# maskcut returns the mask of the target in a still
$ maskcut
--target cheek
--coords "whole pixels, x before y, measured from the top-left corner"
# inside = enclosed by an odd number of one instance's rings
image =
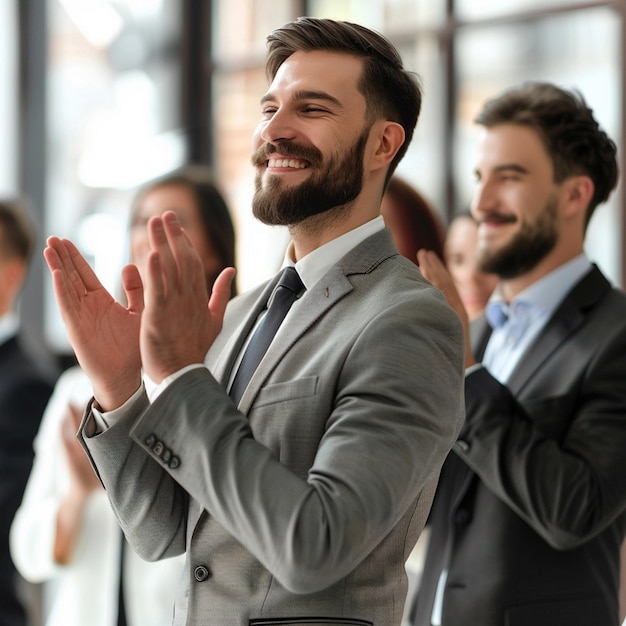
[[[450,274],[454,283],[458,285],[465,283],[467,280],[468,273],[466,267],[462,265],[454,265],[449,268]]]
[[[144,232],[132,234],[130,241],[130,251],[131,261],[136,264],[143,260],[147,256],[149,248],[147,233]]]

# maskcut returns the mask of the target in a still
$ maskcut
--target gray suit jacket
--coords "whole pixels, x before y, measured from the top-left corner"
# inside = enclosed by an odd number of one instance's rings
[[[186,551],[187,561],[173,622],[178,625],[365,624],[400,625],[406,593],[404,563],[425,523],[439,471],[463,420],[463,348],[461,324],[440,293],[423,279],[416,267],[398,254],[387,230],[367,238],[334,266],[298,303],[297,314],[275,339],[236,408],[225,391],[234,360],[274,286],[274,280],[230,302],[222,332],[207,356],[210,369],[193,369],[174,382],[150,407],[144,396],[114,427],[85,441],[131,544],[146,559],[160,559]]]

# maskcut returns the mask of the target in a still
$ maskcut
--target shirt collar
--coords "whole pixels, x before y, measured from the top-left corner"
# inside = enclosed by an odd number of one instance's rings
[[[384,229],[384,219],[380,215],[358,227],[353,229],[312,251],[295,264],[293,260],[293,241],[288,244],[282,267],[295,265],[297,271],[306,289],[310,290],[325,273],[346,254],[360,243],[375,233]]]
[[[581,253],[573,259],[562,265],[528,287],[517,295],[510,304],[505,303],[499,288],[495,290],[487,306],[485,314],[491,326],[496,327],[502,324],[509,314],[514,315],[516,310],[533,311],[547,315],[551,315],[560,303],[574,286],[590,269],[591,265],[585,254]]]

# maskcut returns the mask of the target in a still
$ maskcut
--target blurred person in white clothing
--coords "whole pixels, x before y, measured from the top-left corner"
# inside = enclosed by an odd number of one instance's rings
[[[120,568],[123,535],[100,482],[75,436],[83,410],[92,393],[91,383],[80,367],[76,366],[66,371],[59,379],[46,410],[35,443],[35,461],[21,506],[16,515],[11,530],[11,549],[17,568],[28,581],[46,583],[44,591],[45,626],[170,626],[172,619],[175,593],[184,562],[184,555],[156,563],[143,561],[131,548],[123,552],[124,569]],[[212,181],[209,170],[200,166],[187,166],[147,184],[137,195],[131,212],[130,237],[130,258],[143,274],[147,254],[146,225],[150,217],[174,210],[204,262],[206,279],[209,288],[223,267],[234,266],[235,250],[234,230],[227,205]],[[123,602],[120,599],[120,575],[123,570]]]

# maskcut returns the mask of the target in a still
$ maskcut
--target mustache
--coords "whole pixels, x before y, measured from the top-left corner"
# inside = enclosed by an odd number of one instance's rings
[[[509,215],[495,212],[489,213],[481,217],[479,221],[480,224],[487,222],[494,223],[499,223],[503,224],[516,222],[517,218],[513,215]]]
[[[313,166],[321,164],[323,160],[323,156],[317,148],[287,141],[274,144],[265,143],[254,152],[251,158],[252,165],[257,167],[265,165],[271,155],[276,153],[288,157],[292,157],[307,161]]]

